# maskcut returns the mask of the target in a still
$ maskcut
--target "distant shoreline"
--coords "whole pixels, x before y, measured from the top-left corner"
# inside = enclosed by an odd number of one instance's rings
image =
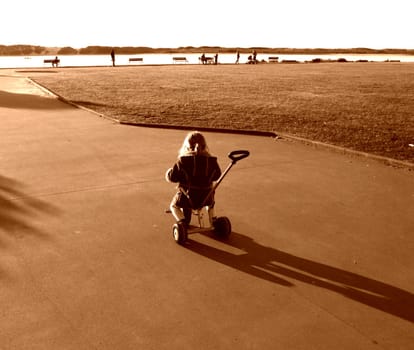
[[[190,46],[174,48],[131,47],[91,46],[83,48],[77,49],[70,47],[48,47],[28,45],[0,45],[0,56],[24,56],[47,55],[95,55],[109,54],[113,48],[117,54],[147,54],[192,53],[210,52],[225,53],[233,53],[237,51],[241,53],[251,53],[254,49],[257,53],[264,54],[307,54],[312,55],[335,54],[385,54],[414,55],[414,49],[381,49],[359,48],[280,48],[258,47],[232,47],[204,46],[196,47]]]

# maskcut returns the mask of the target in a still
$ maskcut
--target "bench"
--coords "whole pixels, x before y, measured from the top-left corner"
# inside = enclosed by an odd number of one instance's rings
[[[279,57],[274,56],[270,56],[269,58],[268,56],[269,63],[277,63],[279,58]]]
[[[299,61],[295,60],[282,60],[281,64],[282,63],[286,63],[291,64],[299,63]]]
[[[45,59],[44,62],[44,64],[51,63],[53,68],[54,67],[56,66],[57,67],[60,62],[60,60],[58,59]]]
[[[188,63],[188,62],[186,57],[173,57],[173,63],[177,63],[181,62]]]
[[[143,58],[138,58],[134,57],[136,58],[129,58],[129,62],[143,62]]]

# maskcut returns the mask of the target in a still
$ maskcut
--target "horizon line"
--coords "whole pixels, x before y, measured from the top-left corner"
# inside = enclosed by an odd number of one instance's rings
[[[1,44],[0,42],[0,46],[10,47],[17,46],[27,46],[47,48],[55,49],[70,48],[78,50],[82,49],[95,47],[98,48],[139,48],[143,49],[145,48],[157,50],[170,49],[184,49],[211,48],[234,49],[258,49],[281,50],[359,50],[380,51],[389,50],[414,51],[414,48],[389,47],[379,48],[374,48],[362,46],[352,47],[282,47],[260,46],[232,46],[210,45],[205,45],[195,46],[191,45],[171,47],[138,46],[124,45],[120,46],[116,45],[89,45],[82,47],[76,47],[67,45],[65,46],[53,46],[34,44]]]

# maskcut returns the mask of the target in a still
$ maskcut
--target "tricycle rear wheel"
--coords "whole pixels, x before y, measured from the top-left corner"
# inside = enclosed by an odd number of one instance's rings
[[[232,231],[230,219],[226,217],[218,217],[214,222],[213,224],[214,230],[216,234],[219,238],[224,239],[228,238]]]

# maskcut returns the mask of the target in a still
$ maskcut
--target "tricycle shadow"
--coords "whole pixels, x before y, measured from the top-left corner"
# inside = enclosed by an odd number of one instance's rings
[[[205,244],[193,239],[189,239],[185,247],[195,253],[253,276],[282,286],[293,287],[296,281],[335,292],[355,301],[414,323],[414,295],[409,292],[385,283],[348,271],[290,254],[274,248],[263,246],[249,237],[240,233],[232,232],[228,240],[219,240],[231,248],[235,248],[245,253],[236,254]],[[202,233],[214,239],[213,233]]]

